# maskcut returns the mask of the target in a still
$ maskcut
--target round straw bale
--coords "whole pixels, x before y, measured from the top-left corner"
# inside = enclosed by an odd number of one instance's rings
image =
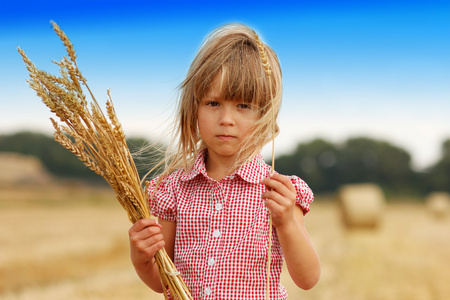
[[[350,228],[358,228],[362,227],[369,228],[373,228],[378,226],[380,221],[383,207],[384,207],[385,199],[383,192],[378,185],[370,183],[366,183],[362,184],[350,184],[342,186],[339,190],[337,195],[341,211],[344,224]]]
[[[450,212],[450,194],[445,192],[432,192],[427,196],[425,201],[427,209],[431,214],[433,216],[436,218],[440,219],[444,218],[448,216]]]
[[[38,184],[43,184],[49,182],[51,179],[51,175],[46,170],[40,161],[34,157],[16,153],[2,152],[0,155],[0,185],[5,185],[25,183],[29,184],[33,183]]]

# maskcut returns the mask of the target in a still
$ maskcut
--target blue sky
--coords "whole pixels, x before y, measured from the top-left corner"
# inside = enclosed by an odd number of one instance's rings
[[[288,153],[299,143],[319,137],[338,143],[352,136],[365,136],[387,140],[409,151],[413,157],[414,165],[420,168],[430,165],[439,157],[442,140],[450,136],[450,1],[320,1],[239,1],[99,1],[91,0],[53,1],[47,0],[33,1],[0,0],[0,134],[24,130],[30,130],[51,133],[50,114],[26,83],[27,72],[15,47],[20,46],[37,66],[53,73],[58,71],[50,60],[59,60],[64,54],[64,48],[51,28],[50,20],[57,22],[75,45],[80,68],[100,102],[106,100],[106,90],[111,89],[117,112],[127,134],[154,138],[160,136],[168,124],[177,96],[177,88],[204,37],[213,29],[225,23],[240,22],[252,26],[277,53],[282,65],[284,80],[283,108],[280,115],[281,133],[277,140],[276,153]]]

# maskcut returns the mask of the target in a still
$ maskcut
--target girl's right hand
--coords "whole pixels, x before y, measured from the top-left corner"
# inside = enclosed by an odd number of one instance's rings
[[[129,230],[130,252],[131,259],[133,264],[136,269],[150,269],[154,263],[154,257],[157,251],[163,248],[165,244],[161,230],[162,226],[154,219],[150,219],[142,219],[136,222]]]

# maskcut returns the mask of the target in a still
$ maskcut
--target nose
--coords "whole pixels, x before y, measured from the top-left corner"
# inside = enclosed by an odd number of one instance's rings
[[[223,105],[221,111],[220,109],[220,114],[219,121],[220,125],[227,126],[231,126],[235,124],[235,122],[234,113],[232,105]]]

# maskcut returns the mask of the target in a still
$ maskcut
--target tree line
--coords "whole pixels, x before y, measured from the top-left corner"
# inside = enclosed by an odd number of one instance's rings
[[[322,139],[317,139],[304,143],[300,143],[293,153],[279,157],[276,162],[276,170],[281,173],[288,174],[295,174],[304,179],[315,192],[333,192],[341,185],[351,183],[373,182],[381,186],[389,196],[406,195],[420,197],[432,191],[450,191],[450,139],[443,142],[441,158],[426,170],[416,171],[412,168],[411,155],[405,150],[386,141],[363,137],[355,137],[347,140],[341,144],[335,144]]]
[[[91,182],[96,183],[106,182],[98,175],[85,166],[74,154],[64,148],[50,136],[39,133],[29,132],[20,132],[9,135],[0,135],[0,152],[13,152],[33,156],[39,159],[47,170],[58,177],[84,179]],[[128,138],[127,142],[130,152],[134,154],[136,165],[141,179],[154,166],[154,162],[160,160],[162,153],[150,153],[151,149],[146,149],[147,141],[142,138]]]
[[[340,144],[336,144],[322,139],[317,139],[304,143],[300,143],[292,153],[276,157],[276,171],[285,174],[294,174],[305,180],[316,193],[334,192],[342,184],[352,183],[373,182],[378,184],[389,194],[395,195],[406,194],[420,197],[431,191],[437,190],[450,192],[450,139],[443,142],[441,157],[433,165],[422,171],[415,171],[412,167],[410,154],[405,150],[386,141],[363,137],[351,138]],[[37,157],[50,172],[59,177],[73,177],[80,178],[95,182],[102,182],[101,178],[86,167],[71,153],[60,145],[51,137],[40,133],[20,132],[9,135],[0,135],[0,152],[14,152]],[[128,138],[127,142],[131,152],[136,154],[135,161],[141,177],[162,157],[160,153],[154,153],[144,147],[148,143],[142,138]]]

